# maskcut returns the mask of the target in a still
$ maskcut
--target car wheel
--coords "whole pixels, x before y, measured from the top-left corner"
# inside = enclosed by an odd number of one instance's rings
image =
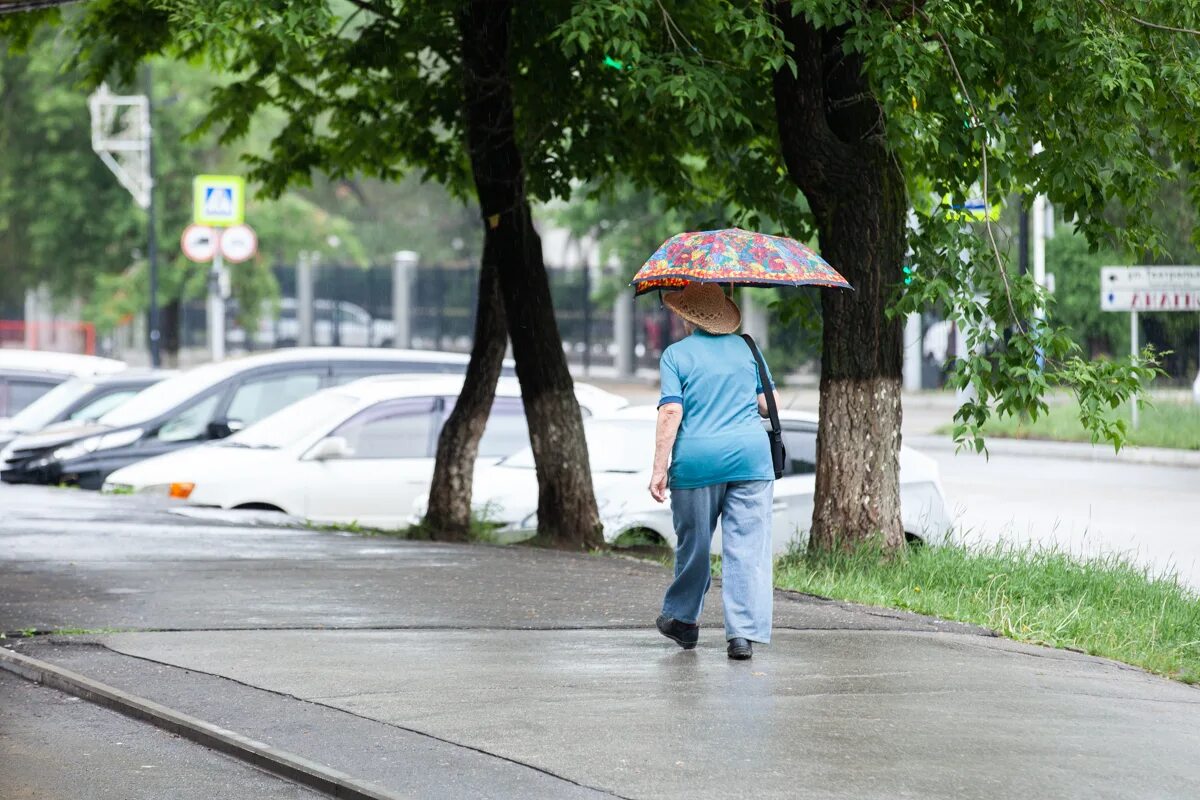
[[[231,510],[255,510],[277,512],[283,514],[287,513],[281,508],[270,503],[254,502],[240,504],[235,506]]]
[[[662,536],[649,528],[634,528],[623,532],[612,543],[612,548],[640,552],[648,552],[658,553],[664,550],[671,550]]]

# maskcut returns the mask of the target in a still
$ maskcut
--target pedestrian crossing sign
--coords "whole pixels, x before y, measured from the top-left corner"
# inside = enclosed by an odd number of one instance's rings
[[[194,180],[194,209],[193,222],[198,225],[225,227],[243,224],[244,220],[245,185],[244,179],[238,176],[216,175],[198,175]]]

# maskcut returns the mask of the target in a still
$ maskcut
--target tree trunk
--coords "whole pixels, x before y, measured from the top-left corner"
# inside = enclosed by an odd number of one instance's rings
[[[775,103],[784,158],[792,178],[808,200],[816,219],[823,256],[850,281],[855,291],[822,291],[823,337],[816,484],[810,552],[852,549],[875,535],[889,551],[904,544],[899,501],[898,457],[900,444],[903,320],[885,315],[890,291],[901,281],[905,244],[906,194],[903,174],[887,145],[882,111],[862,73],[862,58],[842,52],[842,30],[819,30],[777,6],[780,27],[793,46],[798,69],[795,77],[787,66],[775,75]]]
[[[500,285],[539,481],[538,538],[544,543],[562,547],[583,548],[603,545],[580,412],[557,326],[540,241],[533,224],[525,190],[523,164],[516,140],[509,58],[510,30],[513,14],[513,0],[469,0],[461,6],[458,19],[462,42],[467,135],[472,169],[489,244],[494,248]]]
[[[421,526],[431,539],[446,541],[464,541],[469,540],[474,470],[479,445],[491,408],[507,345],[504,308],[499,290],[497,260],[498,250],[495,231],[487,230],[480,274],[473,346],[464,384],[454,408],[440,433],[427,511]]]

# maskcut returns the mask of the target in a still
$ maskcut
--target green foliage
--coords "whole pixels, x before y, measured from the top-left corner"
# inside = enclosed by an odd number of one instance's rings
[[[144,57],[161,52],[205,64],[230,79],[213,89],[200,129],[215,131],[226,144],[251,134],[251,121],[265,114],[281,121],[263,151],[244,154],[250,174],[273,197],[292,184],[310,184],[319,173],[336,180],[370,177],[392,183],[410,172],[443,185],[460,197],[470,196],[474,187],[466,159],[459,38],[454,16],[459,4],[450,0],[421,0],[403,3],[291,2],[264,4],[247,0],[163,0],[155,4],[147,32],[135,19],[144,4],[132,0],[88,4],[74,30],[80,61],[93,81],[115,71],[126,74]],[[573,10],[569,0],[515,4],[511,66],[520,150],[527,167],[526,190],[534,201],[569,196],[572,181],[612,174],[612,162],[632,140],[654,148],[656,135],[634,108],[616,109],[608,102],[605,88],[622,80],[620,72],[602,66],[600,59],[563,46],[555,34]]]
[[[89,293],[97,276],[123,268],[129,261],[133,250],[144,247],[144,216],[91,150],[86,95],[73,87],[79,73],[63,70],[68,53],[48,30],[34,35],[25,30],[22,36],[33,36],[26,52],[13,52],[13,43],[0,38],[0,46],[10,51],[0,58],[0,206],[0,301],[18,302],[24,290],[43,280],[53,289]]]
[[[1188,683],[1200,682],[1200,598],[1173,574],[1156,574],[1119,555],[1083,557],[1051,548],[1000,544],[974,547],[952,545],[915,547],[890,556],[865,546],[854,553],[836,552],[814,557],[797,552],[779,560],[775,572],[776,587],[877,606],[892,607],[988,627],[1009,638],[1056,647],[1072,648],[1137,665]]]
[[[1108,242],[1128,252],[1160,252],[1166,239],[1151,213],[1176,164],[1196,163],[1200,145],[1193,128],[1200,106],[1200,39],[1137,21],[1150,15],[1158,25],[1197,29],[1200,0],[1151,6],[1129,0],[1096,3],[1085,0],[940,0],[851,4],[836,0],[794,0],[792,8],[818,27],[840,33],[847,54],[860,56],[881,114],[875,130],[904,172],[914,212],[908,263],[916,267],[911,284],[897,286],[891,314],[936,306],[968,332],[969,352],[955,362],[950,383],[976,395],[958,414],[955,437],[978,449],[989,417],[1043,413],[1045,391],[1059,384],[1074,391],[1090,432],[1118,444],[1123,433],[1104,413],[1128,401],[1157,372],[1153,354],[1109,362],[1090,362],[1061,320],[1031,323],[1049,300],[1030,278],[1013,275],[993,223],[966,227],[951,207],[980,194],[991,204],[1016,195],[1046,194],[1094,247]],[[511,68],[528,193],[535,199],[567,198],[578,180],[614,193],[623,179],[661,198],[664,210],[812,240],[815,220],[781,163],[772,87],[775,73],[797,68],[768,5],[704,0],[552,0],[515,4]],[[73,30],[83,73],[93,82],[113,72],[130,77],[139,59],[162,52],[201,62],[230,77],[213,88],[201,126],[228,142],[252,135],[251,121],[264,114],[279,123],[263,149],[244,155],[253,176],[272,197],[322,171],[336,180],[370,176],[389,182],[413,171],[465,197],[472,191],[464,142],[459,46],[452,0],[257,3],[250,0],[160,0],[150,9],[133,0],[88,3]],[[813,319],[811,300],[800,294],[782,304],[781,319]],[[1200,200],[1200,185],[1187,185],[1192,204]]]
[[[1118,443],[1123,432],[1101,413],[1129,400],[1156,372],[1153,353],[1104,364],[1088,360],[1062,325],[1030,323],[1049,300],[1030,278],[1013,275],[993,224],[965,227],[951,207],[979,194],[992,204],[1012,196],[1044,192],[1094,246],[1110,241],[1125,249],[1157,251],[1164,239],[1149,213],[1171,172],[1162,163],[1194,163],[1198,145],[1192,121],[1200,107],[1200,46],[1196,37],[1137,23],[1126,2],[1030,2],[935,0],[917,5],[902,3],[847,4],[838,0],[796,0],[791,7],[821,29],[842,31],[845,51],[860,55],[882,114],[873,135],[883,138],[906,176],[915,216],[910,242],[913,282],[897,289],[891,314],[936,306],[968,332],[969,354],[955,362],[950,383],[976,396],[959,414],[955,438],[980,450],[983,424],[994,414],[1035,416],[1045,410],[1044,393],[1053,385],[1075,390],[1090,431]],[[659,175],[650,163],[630,175],[681,203],[702,204],[718,192],[738,208],[736,220],[807,239],[814,224],[781,167],[772,101],[774,71],[796,68],[767,7],[709,2],[583,0],[561,35],[565,44],[585,50],[591,41],[630,66],[615,89],[616,104],[638,106],[650,119],[671,119],[677,136],[668,152],[704,159],[705,177],[681,189]],[[1200,1],[1155,5],[1160,24],[1195,29]],[[1106,212],[1116,203],[1127,211],[1119,225]]]
[[[678,232],[703,225],[701,221],[689,218],[678,210],[669,208],[663,199],[643,189],[636,188],[627,180],[592,183],[579,187],[570,203],[556,203],[546,208],[547,216],[578,238],[589,237],[600,244],[602,263],[614,257],[622,266],[622,271],[632,274],[663,241]]]
[[[56,295],[85,297],[85,316],[103,332],[127,323],[148,305],[148,281],[145,257],[146,217],[91,150],[86,80],[104,77],[97,66],[85,70],[63,37],[50,30],[23,27],[20,35],[32,37],[26,50],[11,36],[0,62],[0,92],[6,109],[0,122],[0,230],[0,299],[16,303],[25,289],[45,281]],[[179,251],[178,236],[191,218],[191,181],[201,171],[236,171],[236,154],[218,144],[215,135],[189,136],[208,112],[207,94],[226,80],[184,63],[161,61],[154,64],[155,116],[160,262],[160,301],[202,298],[206,291],[206,268],[186,260]],[[233,293],[240,309],[239,323],[252,329],[264,304],[279,296],[270,268],[272,260],[294,261],[298,250],[320,253],[326,260],[366,265],[367,256],[350,222],[290,193],[277,200],[251,199],[246,218],[256,228],[264,252],[251,262],[231,266]],[[246,148],[257,149],[279,120],[266,116],[250,133]],[[79,13],[71,12],[65,22],[79,25]],[[115,57],[107,48],[99,48],[94,56]],[[14,22],[7,16],[1,21],[11,32]],[[83,38],[88,27],[75,32]]]

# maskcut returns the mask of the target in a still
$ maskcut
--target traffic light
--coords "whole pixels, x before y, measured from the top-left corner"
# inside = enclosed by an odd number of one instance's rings
[[[624,69],[625,64],[621,61],[610,56],[606,56],[604,60],[604,65],[614,69],[620,70]]]
[[[915,268],[906,264],[902,269],[902,271],[904,276],[903,281],[905,285],[910,285],[913,281],[915,274]]]

